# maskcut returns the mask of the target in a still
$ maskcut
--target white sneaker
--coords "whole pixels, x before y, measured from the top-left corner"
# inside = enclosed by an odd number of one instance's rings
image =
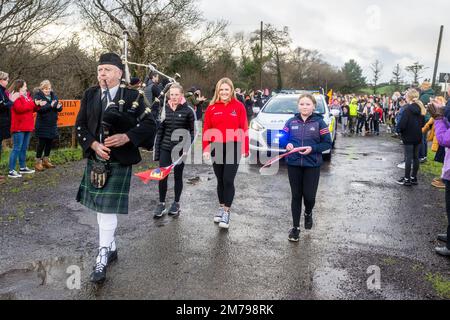
[[[22,175],[17,172],[18,171],[12,170],[14,171],[10,171],[8,175],[9,178],[17,179],[18,178],[22,178]]]
[[[20,174],[34,174],[35,172],[35,170],[30,169],[27,167],[23,168],[20,169]]]

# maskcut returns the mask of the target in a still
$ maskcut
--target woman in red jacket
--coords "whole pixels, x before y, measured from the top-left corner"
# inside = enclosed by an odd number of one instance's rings
[[[238,171],[239,165],[242,155],[249,157],[249,147],[248,124],[246,110],[243,104],[236,99],[234,85],[230,79],[224,78],[218,82],[213,99],[205,114],[203,134],[203,158],[208,161],[212,158],[214,171],[218,181],[218,185],[217,189],[220,206],[218,213],[214,216],[214,222],[219,224],[220,228],[228,229],[230,222],[230,210],[235,194],[234,181]]]
[[[10,89],[12,100],[14,103],[11,110],[11,130],[13,141],[13,149],[11,152],[9,162],[9,173],[8,177],[13,178],[21,178],[23,174],[30,174],[34,173],[34,170],[30,170],[26,165],[26,153],[29,145],[31,134],[34,129],[34,119],[33,114],[36,110],[36,105],[27,91],[27,83],[23,80],[16,80]],[[17,159],[19,159],[20,171],[16,172],[16,165]],[[37,105],[41,103],[41,101],[36,101]]]

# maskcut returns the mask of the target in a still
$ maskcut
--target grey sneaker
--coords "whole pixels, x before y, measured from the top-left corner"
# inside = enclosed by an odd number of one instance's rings
[[[229,229],[230,221],[230,212],[224,211],[222,218],[219,224],[219,227],[225,229]]]
[[[172,202],[174,203],[172,204],[170,209],[169,210],[169,215],[172,216],[177,216],[179,215],[181,211],[180,208],[180,204],[176,202]]]
[[[218,211],[214,217],[214,222],[216,223],[220,223],[225,210],[224,211],[224,207],[220,207]]]
[[[166,207],[164,203],[160,203],[157,207],[154,212],[154,219],[159,219],[163,217],[167,212]]]

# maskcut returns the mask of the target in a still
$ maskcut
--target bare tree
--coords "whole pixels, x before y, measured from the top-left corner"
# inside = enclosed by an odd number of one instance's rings
[[[377,91],[379,82],[383,68],[383,64],[378,60],[375,61],[375,62],[371,64],[370,69],[372,70],[373,74],[373,80],[374,94],[377,94]]]
[[[392,71],[393,77],[392,82],[395,86],[395,90],[400,90],[400,88],[403,82],[403,75],[402,70],[399,64],[397,64],[394,68],[393,73]]]
[[[199,50],[213,38],[224,30],[226,23],[222,21],[206,23],[204,33],[194,44],[187,39],[186,30],[198,30],[204,25],[205,21],[195,5],[196,0],[165,0],[161,1],[155,0],[148,1],[142,0],[76,0],[81,13],[88,26],[98,37],[104,47],[117,52],[120,51],[121,42],[123,31],[127,30],[130,34],[129,42],[130,54],[130,60],[142,63],[155,62],[160,65],[166,66],[171,56],[191,50]]]
[[[57,46],[56,42],[46,41],[45,37],[38,37],[45,28],[49,26],[57,23],[68,14],[68,8],[71,1],[65,0],[2,0],[0,3],[0,46],[3,48],[0,51],[0,68],[9,72],[13,78],[24,74],[24,70],[33,66],[38,58],[54,50]],[[33,54],[28,54],[31,49]]]
[[[288,27],[285,27],[281,30],[270,24],[265,24],[263,31],[263,41],[269,50],[276,73],[278,91],[279,90],[283,89],[282,66],[285,57],[289,51],[289,46],[292,41],[290,37],[289,31]],[[260,41],[260,31],[255,31],[252,41],[256,42]]]
[[[66,14],[70,1],[66,0],[0,0],[0,43],[3,47],[8,46],[13,46],[25,43],[44,28],[58,21]]]
[[[406,67],[405,70],[413,76],[413,86],[418,86],[419,84],[420,79],[422,78],[422,74],[426,68],[426,67],[418,62],[413,63],[415,64]]]

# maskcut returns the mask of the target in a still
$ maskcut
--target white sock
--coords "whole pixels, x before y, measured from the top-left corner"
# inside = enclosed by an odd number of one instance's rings
[[[104,249],[104,247],[108,248],[112,251],[116,250],[115,236],[115,232],[118,224],[117,215],[113,214],[104,214],[98,213],[97,218],[99,226],[99,247]]]

